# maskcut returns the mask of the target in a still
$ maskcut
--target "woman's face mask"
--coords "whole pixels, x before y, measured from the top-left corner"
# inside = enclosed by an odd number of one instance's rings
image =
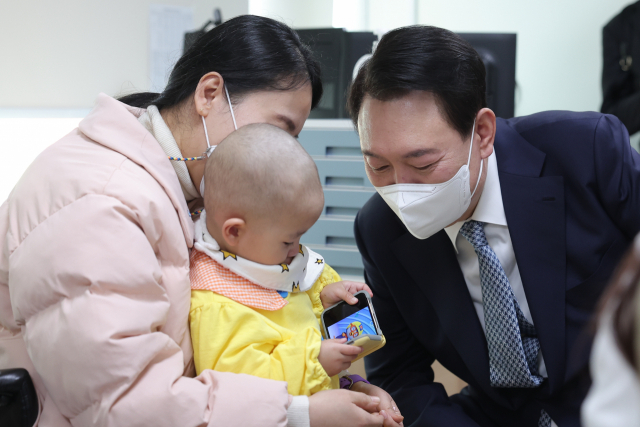
[[[470,191],[470,173],[469,168],[471,157],[475,127],[474,121],[467,163],[463,165],[453,177],[445,182],[434,184],[397,184],[380,187],[374,187],[383,199],[402,221],[412,235],[419,239],[426,239],[460,218],[468,208],[479,183],[482,172],[483,162],[481,161],[480,171],[473,192]]]
[[[211,146],[210,143],[206,123],[204,116],[201,117],[203,123],[204,131],[207,143],[207,149],[203,155],[207,158],[212,154],[216,147],[217,146]],[[234,112],[226,85],[224,87],[233,122],[235,130],[238,130]],[[204,190],[205,186],[204,179],[204,175],[200,184],[200,195],[204,197]]]

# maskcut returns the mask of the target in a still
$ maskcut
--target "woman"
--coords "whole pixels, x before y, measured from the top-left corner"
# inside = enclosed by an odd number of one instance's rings
[[[207,147],[215,145],[238,126],[256,122],[272,123],[297,136],[322,92],[318,65],[290,27],[266,18],[243,16],[231,20],[201,37],[177,63],[163,94],[135,94],[116,100],[101,93],[94,110],[80,123],[78,128],[46,150],[32,163],[0,211],[0,368],[25,367],[33,377],[41,402],[40,426],[136,425],[181,426],[228,425],[249,426],[394,425],[386,414],[371,413],[394,405],[386,393],[372,387],[361,388],[374,397],[342,390],[320,393],[307,400],[294,400],[286,392],[286,384],[247,376],[206,371],[194,379],[187,318],[189,307],[188,251],[193,241],[193,225],[188,203],[197,204],[205,161],[180,161],[186,158],[206,158]]]
[[[625,258],[621,263],[609,288],[602,300],[597,333],[593,344],[591,363],[592,386],[582,408],[582,422],[585,427],[623,427],[640,425],[640,380],[639,376],[640,344],[639,326],[640,316],[640,295],[638,291],[640,283],[640,235],[638,235]]]

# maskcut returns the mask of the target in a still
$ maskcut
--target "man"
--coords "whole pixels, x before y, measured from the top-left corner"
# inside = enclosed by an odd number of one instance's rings
[[[454,33],[434,27],[415,26],[394,30],[383,37],[370,61],[361,69],[349,93],[349,107],[360,136],[367,174],[378,192],[363,208],[356,219],[355,234],[365,267],[366,282],[372,287],[376,313],[388,344],[365,360],[370,380],[390,392],[404,415],[406,426],[579,426],[579,408],[586,392],[582,378],[588,364],[590,341],[584,332],[599,297],[619,259],[640,227],[640,156],[630,148],[626,129],[616,118],[596,113],[549,112],[508,120],[498,119],[486,106],[484,64],[472,47]],[[433,382],[431,364],[436,360],[469,384],[462,392],[449,398],[441,385]]]

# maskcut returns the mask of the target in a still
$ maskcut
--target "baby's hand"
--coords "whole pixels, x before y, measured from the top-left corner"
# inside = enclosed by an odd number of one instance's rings
[[[373,296],[372,292],[368,286],[364,283],[348,281],[343,281],[330,284],[324,287],[320,294],[320,298],[325,309],[342,300],[343,300],[352,305],[358,302],[357,298],[352,295],[355,293],[364,290],[368,292],[370,296]]]
[[[329,376],[333,376],[338,374],[342,371],[347,369],[351,366],[351,362],[356,358],[358,354],[362,352],[362,347],[344,344],[347,341],[345,337],[341,339],[322,340],[321,347],[318,357],[319,361]]]

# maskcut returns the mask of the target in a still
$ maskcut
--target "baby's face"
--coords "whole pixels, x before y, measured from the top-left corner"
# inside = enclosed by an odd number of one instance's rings
[[[283,215],[277,218],[267,219],[261,219],[255,222],[247,222],[246,228],[237,248],[237,255],[258,263],[268,265],[289,264],[299,251],[299,244],[301,236],[317,221],[318,216],[315,212],[305,215]]]

